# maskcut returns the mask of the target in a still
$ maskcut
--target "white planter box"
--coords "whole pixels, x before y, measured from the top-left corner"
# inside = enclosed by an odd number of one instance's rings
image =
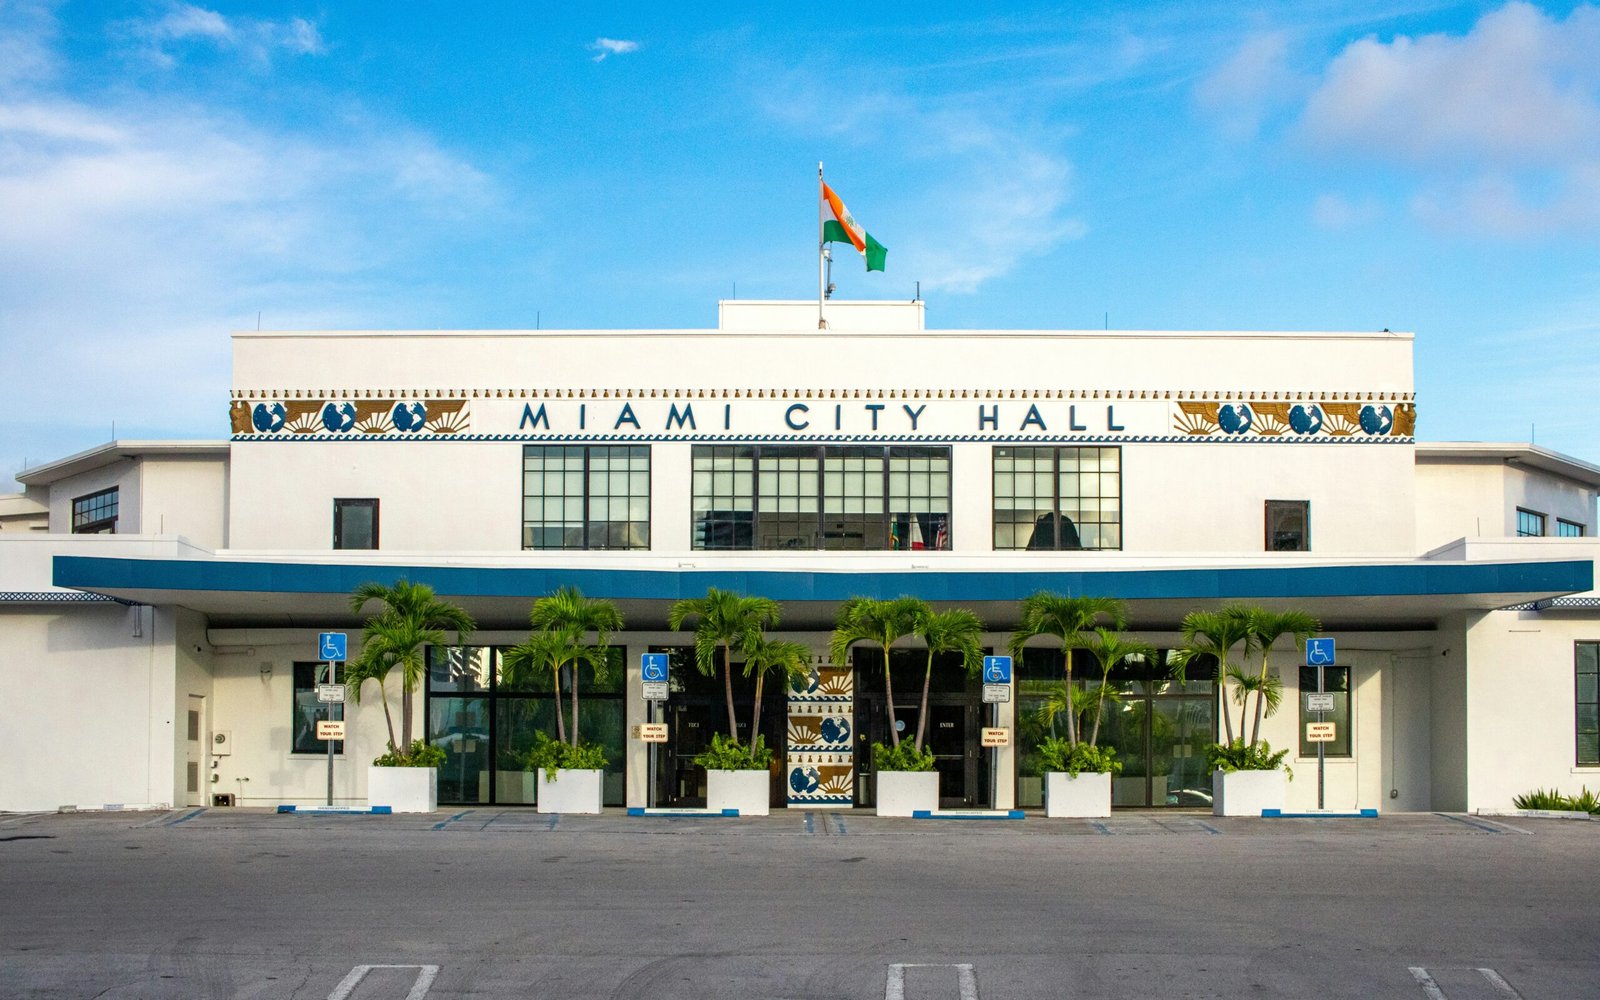
[[[1052,818],[1098,818],[1111,816],[1111,773],[1082,772],[1076,776],[1063,772],[1047,772],[1045,776],[1046,816]]]
[[[1287,776],[1282,769],[1268,771],[1213,772],[1213,814],[1220,816],[1260,816],[1264,809],[1284,809],[1287,796]]]
[[[537,813],[597,814],[601,812],[602,794],[602,769],[558,769],[555,773],[556,781],[549,781],[549,771],[539,769],[536,796]]]
[[[934,811],[938,809],[939,775],[937,771],[916,772],[879,771],[875,773],[876,814],[880,816],[893,816],[908,817],[921,810]]]
[[[741,816],[756,815],[769,816],[770,788],[771,779],[768,770],[730,770],[708,769],[707,807],[711,810],[736,809]]]
[[[423,813],[437,811],[437,768],[369,766],[367,785],[369,806],[388,806],[394,813]]]

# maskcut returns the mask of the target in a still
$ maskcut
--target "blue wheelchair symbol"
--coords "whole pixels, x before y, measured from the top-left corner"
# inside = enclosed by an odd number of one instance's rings
[[[641,655],[641,679],[646,682],[664,682],[668,680],[668,656],[664,653],[646,653]]]
[[[347,648],[347,633],[321,633],[318,640],[319,658],[324,661],[342,662],[346,660]]]
[[[1012,658],[1008,656],[985,656],[983,664],[983,679],[985,683],[996,684],[1003,684],[1010,683],[1012,679]]]
[[[1335,639],[1330,637],[1308,639],[1306,645],[1306,663],[1313,666],[1320,665],[1332,665],[1335,661]]]

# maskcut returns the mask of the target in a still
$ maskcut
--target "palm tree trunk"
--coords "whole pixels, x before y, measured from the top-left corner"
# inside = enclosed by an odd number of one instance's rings
[[[560,675],[562,665],[558,663],[553,665],[553,670],[555,701],[554,700],[556,721],[559,742],[566,743],[564,716],[562,710]]]
[[[897,725],[892,684],[892,676],[889,660],[889,647],[886,643],[883,647],[884,659],[885,687],[889,728],[893,747],[898,747],[900,743]]]
[[[724,642],[723,646],[724,658],[724,673],[726,705],[730,739],[737,743],[737,734],[733,692],[731,680],[731,654],[730,647]]]
[[[574,666],[574,676],[570,691],[571,701],[571,740],[574,747],[579,746],[579,687],[577,675],[578,665],[575,661]]]
[[[402,692],[401,712],[402,716],[402,745],[409,750],[412,740],[412,729],[413,697],[412,692],[403,685]]]
[[[1262,654],[1262,665],[1260,673],[1260,680],[1261,684],[1257,692],[1257,701],[1254,722],[1250,739],[1250,746],[1254,747],[1257,743],[1259,738],[1259,730],[1264,714],[1267,673],[1267,652],[1264,647]]]
[[[1227,687],[1225,667],[1219,662],[1218,673],[1218,694],[1220,701],[1220,711],[1225,729],[1225,743],[1232,743],[1234,738],[1232,724],[1231,711],[1227,706]]]
[[[1088,743],[1092,747],[1096,746],[1103,712],[1107,680],[1103,678],[1096,707],[1096,714]]]
[[[1073,687],[1072,662],[1072,648],[1065,648],[1065,669],[1068,729],[1068,745],[1075,745],[1078,741],[1076,711]]]
[[[931,675],[933,667],[934,652],[930,647],[919,707],[918,725],[915,740],[915,747],[920,754],[923,746],[929,707],[929,695],[931,684]]]
[[[394,725],[387,700],[385,687],[380,676],[380,699],[384,712],[388,734],[388,745],[391,752],[396,750]]]
[[[757,673],[751,721],[750,746],[754,747],[759,730],[764,682],[764,672],[759,669]]]

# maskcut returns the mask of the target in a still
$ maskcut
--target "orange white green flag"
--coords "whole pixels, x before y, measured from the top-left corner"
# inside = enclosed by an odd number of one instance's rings
[[[857,222],[837,194],[824,182],[821,186],[821,198],[820,209],[822,225],[822,242],[849,242],[865,258],[867,271],[881,271],[885,269],[886,248],[879,243]]]

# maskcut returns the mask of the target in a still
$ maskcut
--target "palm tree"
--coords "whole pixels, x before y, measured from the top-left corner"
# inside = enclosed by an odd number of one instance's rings
[[[696,666],[708,678],[716,675],[716,654],[720,648],[730,738],[737,742],[736,722],[731,675],[731,650],[735,647],[743,649],[764,631],[777,623],[781,613],[781,606],[771,599],[747,596],[711,587],[703,598],[681,599],[669,611],[668,626],[679,631],[690,618],[698,619],[695,629]]]
[[[1180,677],[1190,664],[1200,658],[1208,657],[1216,659],[1218,690],[1227,743],[1232,743],[1234,738],[1231,715],[1227,705],[1226,690],[1228,677],[1238,675],[1237,665],[1230,660],[1233,648],[1242,644],[1241,657],[1246,658],[1253,649],[1255,640],[1251,624],[1252,610],[1242,605],[1230,605],[1217,612],[1189,612],[1181,623],[1183,648],[1178,652],[1175,666]],[[1243,730],[1243,714],[1239,726]]]
[[[597,679],[604,679],[608,666],[609,634],[623,629],[623,619],[615,604],[610,600],[585,598],[577,587],[567,586],[535,601],[530,612],[530,622],[535,630],[560,635],[567,645],[586,652],[567,659],[572,665],[570,746],[580,745],[578,662],[589,663]],[[562,737],[560,721],[560,671],[557,667],[554,672],[558,729],[558,738]],[[585,641],[592,632],[593,642]]]
[[[376,680],[380,689],[380,702],[384,712],[388,736],[388,749],[393,752],[397,750],[393,720],[387,699],[386,678],[393,668],[399,667],[406,684],[413,686],[425,668],[425,650],[428,645],[441,645],[444,641],[443,631],[421,627],[415,619],[380,615],[370,620],[365,627],[361,652],[346,668],[346,684],[355,702],[359,704],[362,688],[367,680]],[[409,739],[403,746],[410,748]]]
[[[369,601],[378,600],[383,606],[378,615],[368,619],[366,628],[369,634],[376,620],[387,619],[393,623],[407,623],[413,631],[443,630],[456,631],[458,642],[464,642],[477,625],[464,609],[437,597],[430,585],[411,583],[402,577],[389,587],[375,582],[363,583],[352,592],[349,603],[352,612],[360,613]],[[420,654],[414,659],[396,659],[391,665],[402,665],[402,744],[408,748],[411,743],[413,693],[422,675],[425,665]],[[425,643],[443,644],[441,634],[438,639],[426,638]]]
[[[744,648],[746,677],[754,675],[756,681],[750,731],[750,746],[754,748],[759,731],[764,682],[768,673],[780,673],[786,685],[791,678],[807,675],[811,653],[803,643],[786,640],[773,640],[757,635]]]
[[[1012,656],[1020,660],[1026,643],[1036,636],[1046,635],[1059,640],[1065,661],[1065,681],[1070,695],[1073,684],[1073,651],[1081,645],[1084,632],[1102,625],[1119,630],[1126,628],[1126,604],[1119,599],[1096,597],[1069,597],[1041,591],[1023,599],[1020,605],[1021,621],[1011,640],[1010,649]],[[1068,743],[1078,743],[1076,713],[1068,711]]]
[[[953,609],[945,612],[930,612],[921,617],[915,628],[915,633],[925,641],[928,651],[924,682],[922,688],[914,747],[920,753],[923,747],[929,710],[929,695],[935,654],[953,652],[961,654],[963,667],[970,673],[975,673],[981,669],[983,657],[981,638],[984,628],[983,622],[971,611],[964,609]]]
[[[1147,644],[1128,639],[1109,629],[1095,628],[1091,637],[1084,640],[1080,648],[1084,648],[1095,658],[1101,669],[1101,680],[1096,690],[1094,722],[1088,742],[1091,747],[1096,745],[1105,702],[1117,698],[1115,691],[1109,683],[1109,675],[1116,666],[1129,659],[1146,659],[1154,656],[1154,648]]]
[[[1262,717],[1276,710],[1281,694],[1281,680],[1275,686],[1269,682],[1268,659],[1271,647],[1284,635],[1292,636],[1297,651],[1303,649],[1307,639],[1322,629],[1320,621],[1305,612],[1295,609],[1276,613],[1260,608],[1254,610],[1251,619],[1251,633],[1261,655],[1261,662],[1255,689],[1257,694],[1256,710],[1250,738],[1250,746],[1257,745]]]
[[[566,728],[562,710],[560,681],[562,672],[570,663],[576,670],[582,663],[592,665],[606,659],[605,655],[563,631],[543,630],[533,632],[523,643],[505,650],[501,657],[501,682],[513,686],[529,685],[535,677],[548,671],[554,680],[557,738],[562,743],[567,743]]]
[[[895,710],[890,662],[890,648],[900,639],[915,634],[919,622],[932,611],[926,601],[910,597],[882,600],[854,596],[841,604],[830,643],[830,652],[834,664],[843,664],[847,660],[850,647],[857,642],[872,642],[882,649],[890,735],[893,747],[898,747],[900,740]]]

